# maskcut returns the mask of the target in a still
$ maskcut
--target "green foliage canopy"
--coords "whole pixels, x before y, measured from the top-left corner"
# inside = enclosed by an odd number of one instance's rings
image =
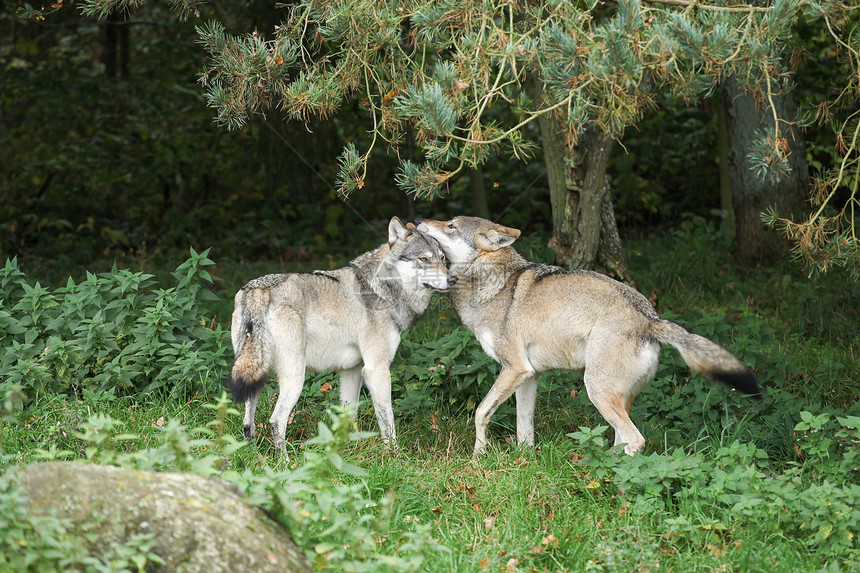
[[[556,1],[458,0],[427,1],[305,0],[287,6],[284,20],[269,40],[256,33],[233,36],[217,21],[198,27],[199,39],[211,58],[201,80],[220,123],[234,129],[246,124],[250,116],[277,107],[298,121],[329,117],[348,101],[368,111],[370,140],[363,153],[350,144],[339,157],[338,191],[346,196],[365,185],[368,156],[381,139],[400,156],[411,132],[425,152],[421,163],[402,158],[397,185],[420,198],[436,196],[452,176],[464,168],[478,166],[494,153],[521,159],[530,157],[536,145],[522,128],[543,114],[556,112],[566,125],[568,142],[575,146],[578,134],[591,124],[618,137],[641,118],[659,91],[692,101],[710,94],[723,78],[732,75],[758,98],[774,119],[749,155],[750,166],[764,176],[781,177],[788,169],[785,123],[795,118],[778,118],[769,102],[787,86],[793,29],[800,20],[821,20],[842,57],[838,96],[822,105],[815,119],[832,123],[844,148],[840,164],[822,174],[813,191],[814,214],[806,221],[792,222],[770,212],[767,219],[797,241],[798,254],[824,268],[860,260],[854,222],[860,166],[857,154],[860,51],[860,6],[844,0],[778,0],[749,3],[741,0],[622,0],[611,5],[595,0]],[[100,15],[131,4],[125,0],[86,0],[83,11]],[[508,125],[491,111],[496,106],[508,106],[517,122]],[[849,188],[849,200],[833,207],[839,187]],[[176,0],[184,12],[193,14],[193,6]]]

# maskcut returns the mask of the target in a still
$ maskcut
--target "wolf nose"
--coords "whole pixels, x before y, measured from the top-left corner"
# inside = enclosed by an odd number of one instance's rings
[[[458,282],[458,277],[453,275],[449,275],[447,279],[448,286],[452,286]]]

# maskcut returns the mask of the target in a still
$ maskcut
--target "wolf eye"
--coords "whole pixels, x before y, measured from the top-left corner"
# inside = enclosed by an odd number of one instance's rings
[[[427,263],[429,259],[427,257],[421,256],[423,257],[419,257],[419,261],[422,262]]]

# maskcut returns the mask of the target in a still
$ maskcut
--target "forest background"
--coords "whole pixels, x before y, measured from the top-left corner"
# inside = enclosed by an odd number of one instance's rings
[[[853,226],[857,187],[856,92],[857,9],[842,20],[849,56],[820,19],[800,19],[789,31],[793,91],[803,123],[803,176],[814,181],[798,221],[817,210],[834,219],[847,212],[843,226],[815,245],[779,241],[775,251],[749,256],[739,251],[724,186],[731,141],[721,129],[726,102],[722,89],[687,100],[660,89],[629,125],[613,134],[605,159],[605,175],[630,276],[661,312],[726,345],[754,367],[771,395],[758,411],[692,377],[675,356],[665,356],[657,378],[636,405],[653,453],[633,462],[604,452],[598,418],[572,375],[552,372],[541,379],[543,449],[525,453],[506,445],[483,461],[468,462],[472,413],[493,378],[495,366],[440,300],[406,338],[394,367],[398,430],[413,419],[424,429],[402,432],[405,454],[392,461],[374,445],[349,443],[336,431],[323,446],[368,469],[332,479],[330,467],[305,484],[315,497],[344,499],[339,482],[364,484],[361,496],[339,507],[352,521],[333,534],[354,552],[322,546],[328,518],[323,511],[302,516],[278,505],[276,497],[256,500],[283,516],[321,570],[365,561],[405,569],[437,562],[442,570],[567,569],[624,571],[674,565],[745,570],[848,570],[857,563],[858,331],[860,305]],[[0,256],[8,261],[2,273],[0,390],[6,415],[0,450],[16,463],[54,457],[116,462],[110,452],[140,452],[164,437],[165,417],[185,421],[179,433],[207,423],[200,405],[217,402],[231,356],[228,329],[232,295],[243,283],[264,273],[336,267],[383,241],[387,219],[481,214],[525,233],[516,246],[528,258],[554,263],[558,256],[552,194],[540,122],[523,125],[524,138],[538,143],[517,158],[495,149],[479,164],[445,176],[432,192],[404,193],[402,159],[423,162],[428,133],[417,125],[398,146],[368,145],[374,98],[349,97],[328,117],[297,121],[277,107],[254,109],[241,130],[219,127],[199,76],[213,67],[196,29],[212,18],[245,39],[272,37],[287,12],[266,2],[213,2],[195,7],[184,21],[172,6],[151,3],[98,20],[66,2],[44,7],[4,1],[0,13],[0,147]],[[271,459],[265,440],[233,456],[231,467],[250,489],[275,479],[263,469],[274,465],[283,481],[304,459],[301,443],[325,420],[335,376],[311,377],[294,426],[293,464]],[[104,410],[142,438],[90,452],[93,427],[115,436],[110,422],[88,417]],[[367,546],[358,541],[366,500],[379,505]],[[515,125],[518,113],[498,101],[486,111],[492,121]],[[815,200],[815,181],[840,170],[852,173]],[[521,507],[500,506],[499,498],[538,481]],[[512,404],[494,419],[497,440],[510,439]],[[175,452],[158,469],[189,469]],[[231,416],[222,432],[240,437],[239,418]],[[184,452],[199,458],[215,447],[199,443]],[[362,429],[372,429],[371,413],[361,418]]]

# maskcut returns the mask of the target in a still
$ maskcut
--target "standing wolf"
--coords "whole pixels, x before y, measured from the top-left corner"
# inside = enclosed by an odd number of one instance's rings
[[[449,295],[462,321],[476,336],[485,351],[503,366],[500,375],[477,409],[475,453],[485,450],[488,421],[499,405],[516,392],[517,403],[517,438],[520,443],[534,444],[533,416],[538,374],[549,369],[584,369],[584,383],[590,400],[615,431],[615,444],[625,444],[625,452],[631,455],[643,449],[645,440],[628,416],[635,397],[643,385],[655,376],[662,342],[674,345],[691,368],[759,399],[761,390],[751,371],[733,355],[719,345],[672,322],[662,319],[643,295],[628,286],[600,274],[588,271],[574,271],[527,261],[510,246],[521,232],[477,217],[457,217],[449,221],[418,220],[417,229],[437,239],[451,263],[451,270],[460,279]]]
[[[394,217],[389,221],[389,242],[358,257],[343,268],[304,274],[284,274],[268,275],[249,282],[237,293],[232,321],[232,337],[235,359],[231,372],[231,392],[235,401],[245,401],[244,434],[249,441],[255,434],[255,412],[259,394],[271,371],[278,375],[279,397],[270,419],[271,430],[276,451],[281,452],[288,420],[302,390],[306,369],[317,371],[340,370],[341,404],[354,408],[359,396],[362,377],[369,389],[383,440],[392,445],[396,442],[391,397],[390,364],[398,347],[402,333],[416,322],[428,305],[433,290],[446,291],[458,280],[446,269],[444,256],[437,242]]]

